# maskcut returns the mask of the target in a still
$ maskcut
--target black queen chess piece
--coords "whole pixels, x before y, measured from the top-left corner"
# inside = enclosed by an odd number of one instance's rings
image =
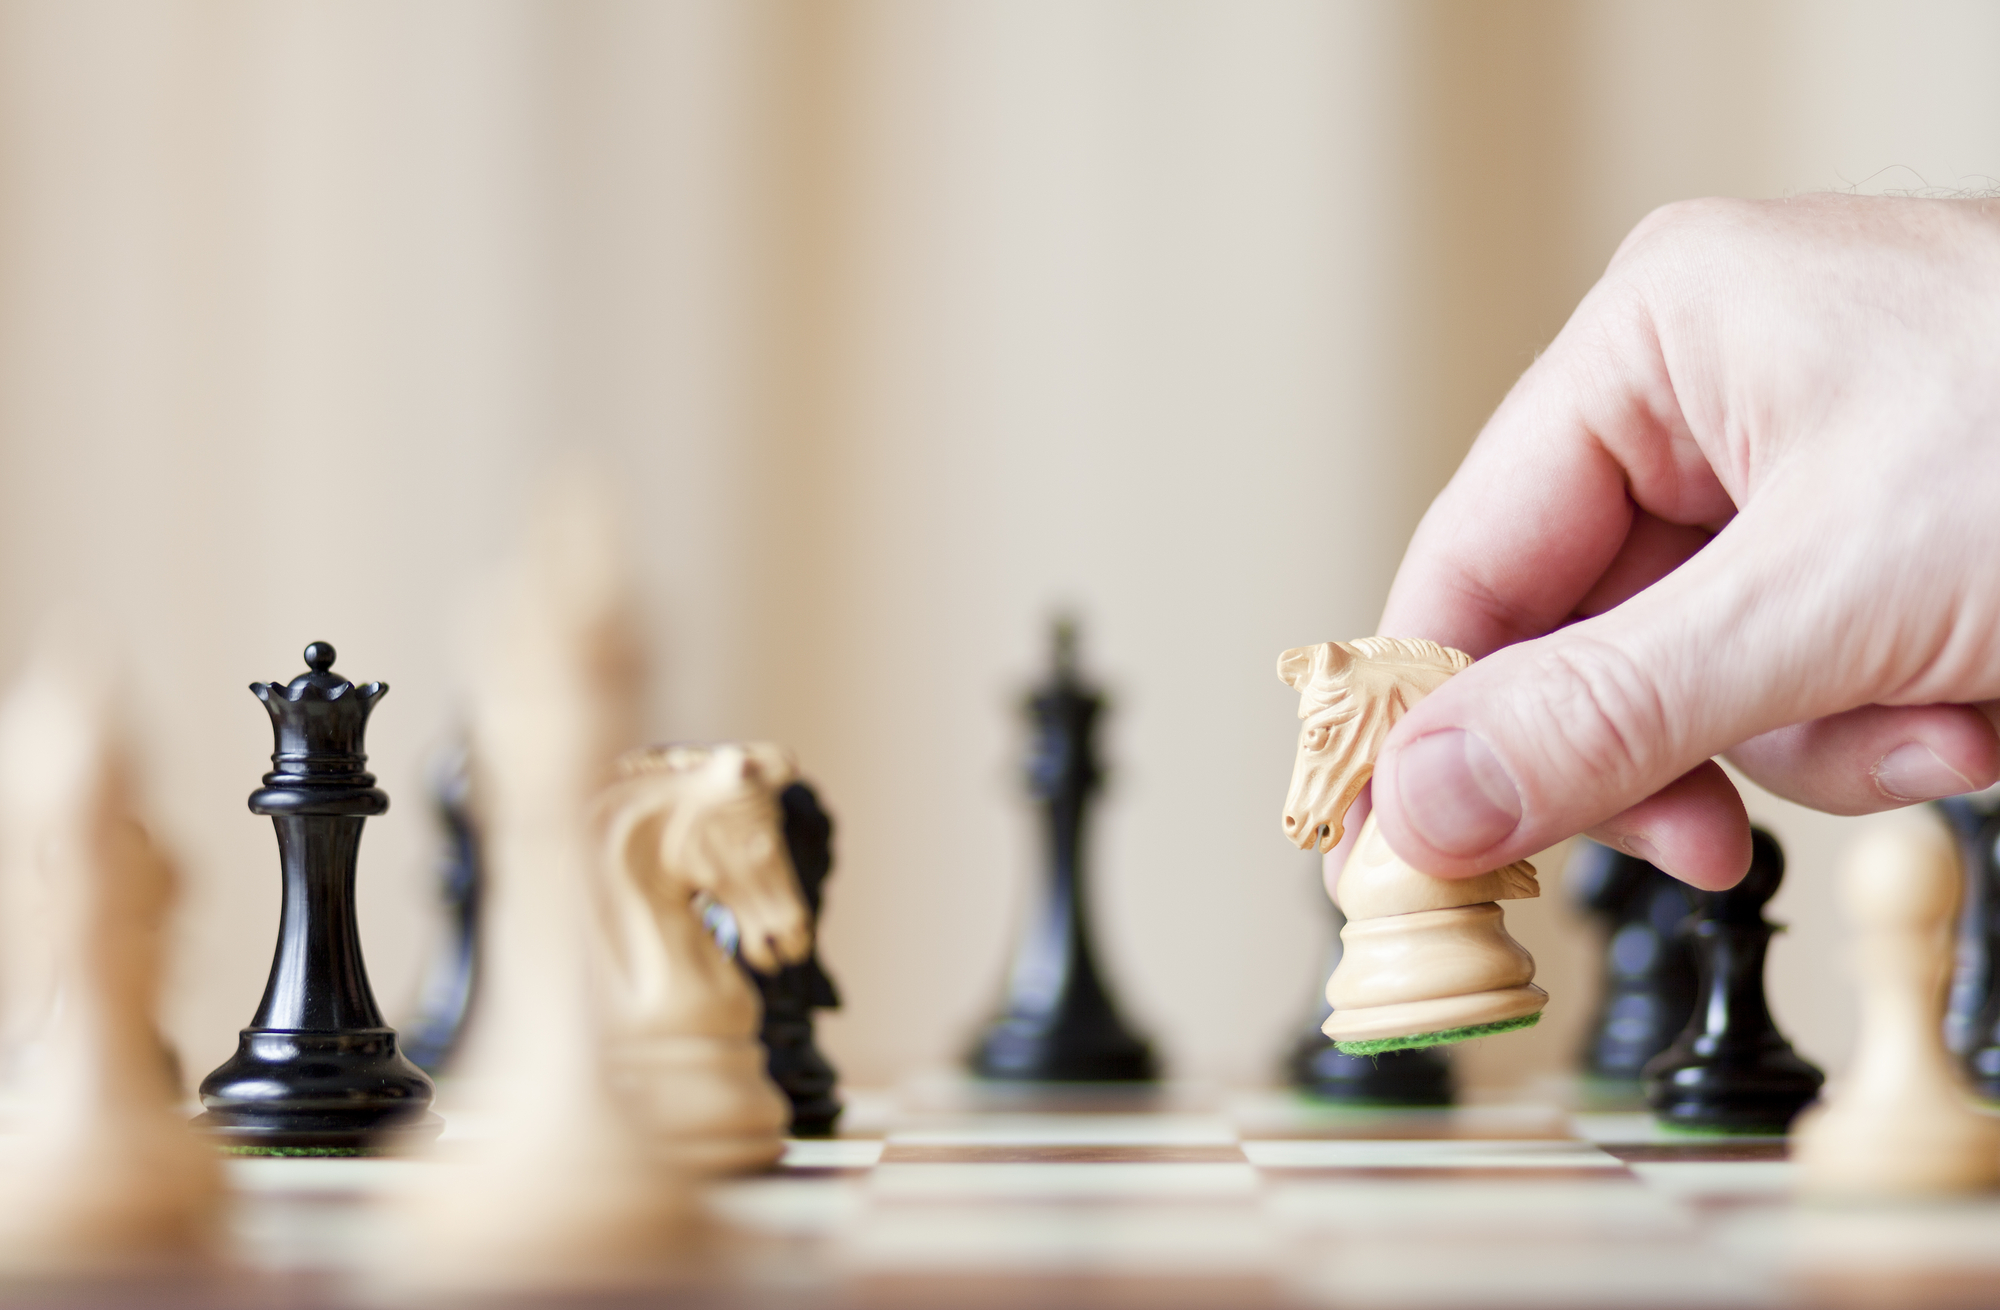
[[[431,1110],[432,1081],[398,1051],[396,1033],[384,1023],[366,977],[356,919],[354,888],[358,847],[365,819],[386,812],[389,800],[365,769],[364,734],[369,711],[388,688],[380,681],[357,686],[331,671],[335,648],[317,641],[303,653],[310,670],[287,685],[251,684],[271,716],[275,736],[274,767],[248,801],[251,812],[272,817],[279,846],[284,886],[276,956],[263,999],[234,1056],[203,1080],[199,1095],[205,1111],[193,1124],[233,1151],[278,1154],[363,1154],[426,1141],[441,1132],[442,1122]]]
[[[1026,708],[1034,732],[1026,771],[1030,794],[1042,804],[1047,842],[1048,872],[1040,902],[1016,953],[1005,1011],[984,1033],[970,1060],[974,1073],[995,1080],[1067,1082],[1146,1082],[1156,1077],[1157,1064],[1148,1044],[1128,1029],[1097,972],[1089,924],[1084,839],[1089,801],[1103,777],[1095,755],[1094,731],[1104,705],[1103,697],[1081,681],[1076,666],[1075,624],[1063,619],[1053,627],[1054,668],[1051,680],[1031,695]]]
[[[1698,978],[1696,1002],[1687,1024],[1673,1044],[1644,1066],[1646,1100],[1665,1127],[1724,1133],[1780,1133],[1816,1097],[1825,1078],[1820,1070],[1797,1055],[1771,1019],[1765,990],[1764,969],[1769,942],[1778,928],[1763,918],[1763,908],[1779,889],[1784,869],[1783,851],[1769,832],[1752,828],[1753,852],[1749,873],[1728,891],[1694,893],[1695,908],[1683,927],[1694,954]]]

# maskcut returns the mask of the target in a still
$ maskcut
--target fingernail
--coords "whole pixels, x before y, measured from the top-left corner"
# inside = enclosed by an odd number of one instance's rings
[[[1949,766],[1933,751],[1922,743],[1910,742],[1886,754],[1871,770],[1871,775],[1879,790],[1892,799],[1909,802],[1928,800],[1957,795],[1976,790],[1975,784]]]
[[[1477,735],[1456,728],[1423,736],[1402,751],[1398,757],[1396,782],[1404,816],[1421,838],[1438,851],[1455,856],[1473,856],[1492,846],[1519,825],[1521,802],[1512,782],[1487,744]]]
[[[1658,850],[1650,841],[1638,836],[1628,836],[1620,840],[1620,847],[1628,854],[1645,861],[1665,871]]]

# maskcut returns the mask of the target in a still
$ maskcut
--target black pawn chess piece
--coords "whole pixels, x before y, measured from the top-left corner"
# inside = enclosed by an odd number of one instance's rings
[[[1044,811],[1049,863],[1043,895],[1016,954],[1005,1011],[985,1032],[971,1059],[973,1071],[984,1078],[1022,1081],[1145,1082],[1156,1077],[1156,1063],[1148,1044],[1129,1030],[1120,1017],[1095,965],[1088,915],[1088,885],[1083,857],[1088,802],[1102,780],[1092,738],[1104,698],[1079,680],[1074,625],[1063,620],[1054,626],[1054,676],[1027,701],[1034,736],[1027,769],[1028,787]]]
[[[1444,1106],[1452,1104],[1454,1093],[1451,1067],[1439,1048],[1412,1048],[1365,1057],[1341,1053],[1321,1029],[1333,1010],[1322,993],[1311,1029],[1301,1034],[1285,1064],[1291,1086],[1313,1099],[1334,1104],[1361,1106]],[[1340,940],[1336,934],[1323,977],[1330,976],[1340,959]]]
[[[1946,1020],[1947,1047],[1957,1054],[1976,1095],[1989,1102],[2000,1102],[2000,814],[1982,797],[1958,797],[1939,803],[1960,839],[1966,874],[1955,970]]]
[[[435,1137],[443,1123],[429,1110],[434,1086],[398,1049],[395,1031],[384,1023],[365,976],[353,892],[358,846],[365,818],[386,812],[388,799],[365,770],[364,735],[368,713],[388,688],[380,682],[358,687],[331,671],[335,648],[321,641],[305,648],[308,671],[286,685],[253,683],[251,689],[268,708],[275,734],[274,768],[248,800],[252,812],[273,818],[283,873],[282,911],[275,961],[262,1001],[234,1056],[202,1081],[199,1098],[207,1111],[193,1122],[229,1149],[257,1153],[300,1154],[362,1153]]]
[[[760,1037],[766,1049],[768,1074],[792,1106],[791,1137],[831,1137],[843,1106],[835,1095],[837,1072],[816,1045],[813,1011],[840,1007],[840,996],[817,958],[817,931],[825,880],[830,872],[832,824],[809,785],[794,782],[779,795],[785,838],[802,897],[815,927],[815,945],[804,961],[781,967],[776,974],[762,974],[741,959],[737,923],[726,907],[714,905],[708,920],[719,941],[732,953],[763,999]]]
[[[1585,1075],[1612,1084],[1638,1084],[1646,1063],[1670,1045],[1686,1025],[1696,1000],[1697,974],[1689,939],[1679,931],[1694,907],[1692,888],[1641,859],[1593,842],[1584,842],[1566,870],[1565,885],[1580,907],[1600,921],[1606,932],[1600,998],[1585,1040],[1581,1067]]]
[[[479,914],[483,880],[477,836],[470,810],[470,774],[468,753],[461,747],[449,751],[439,762],[433,781],[433,809],[444,831],[445,845],[438,872],[439,893],[444,916],[442,944],[428,960],[418,993],[417,1016],[403,1028],[403,1048],[407,1058],[430,1075],[439,1075],[448,1065],[464,1037],[472,1010],[478,971]]]
[[[1695,892],[1695,908],[1684,927],[1694,951],[1698,977],[1697,1003],[1687,1024],[1671,1046],[1645,1065],[1643,1072],[1648,1103],[1665,1126],[1714,1132],[1779,1133],[1818,1093],[1824,1074],[1795,1053],[1768,1013],[1763,970],[1769,942],[1776,929],[1761,913],[1781,883],[1785,858],[1771,834],[1754,828],[1751,870],[1735,888],[1719,892]]]

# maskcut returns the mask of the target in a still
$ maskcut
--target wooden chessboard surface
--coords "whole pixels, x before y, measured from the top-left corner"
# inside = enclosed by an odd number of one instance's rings
[[[2000,1303],[2000,1198],[1945,1205],[1827,1209],[1793,1203],[1783,1139],[1668,1136],[1641,1113],[1572,1113],[1549,1105],[1509,1104],[1430,1111],[1345,1110],[1316,1106],[1282,1092],[983,1090],[965,1084],[851,1098],[844,1137],[794,1143],[774,1173],[715,1184],[705,1200],[711,1223],[690,1255],[653,1285],[590,1297],[529,1298],[535,1304],[827,1307],[1366,1307],[1610,1307],[1992,1306]],[[221,1278],[71,1291],[16,1288],[10,1304],[352,1305],[383,1302],[376,1260],[388,1211],[373,1204],[437,1165],[415,1160],[244,1159],[228,1166],[237,1201],[230,1233],[233,1273]]]

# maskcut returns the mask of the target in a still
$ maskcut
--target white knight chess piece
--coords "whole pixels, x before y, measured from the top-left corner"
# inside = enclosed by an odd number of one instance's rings
[[[1326,989],[1333,1012],[1323,1029],[1345,1052],[1363,1054],[1460,1040],[1535,1023],[1548,996],[1533,984],[1534,960],[1506,931],[1497,901],[1540,895],[1534,867],[1523,861],[1461,881],[1430,877],[1394,855],[1372,814],[1365,822],[1338,884],[1337,902],[1345,917],[1342,959]],[[1283,819],[1285,835],[1301,848],[1329,852],[1341,838],[1348,809],[1372,775],[1376,753],[1407,708],[1471,662],[1470,656],[1425,640],[1373,637],[1288,650],[1278,660],[1279,677],[1301,693],[1299,746]]]
[[[696,899],[705,895],[734,912],[742,954],[752,966],[767,972],[804,958],[811,944],[811,925],[784,840],[778,793],[797,777],[793,761],[780,746],[754,743],[631,751],[619,761],[622,776],[598,797],[599,872],[609,948],[606,1027],[607,1069],[614,1095],[665,1159],[702,1173],[752,1169],[775,1163],[781,1153],[791,1107],[766,1074],[766,1056],[758,1035],[759,997],[703,924]]]

